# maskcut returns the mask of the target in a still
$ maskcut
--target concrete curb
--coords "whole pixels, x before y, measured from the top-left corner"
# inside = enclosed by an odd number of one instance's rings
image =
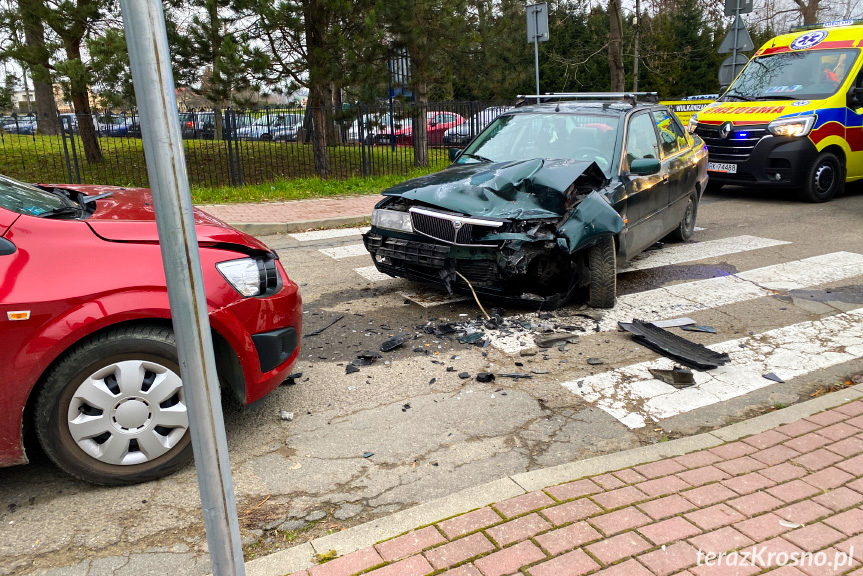
[[[863,383],[707,433],[646,446],[530,472],[523,473],[478,486],[360,525],[246,563],[247,576],[281,576],[314,566],[314,554],[334,550],[342,556],[417,528],[509,498],[581,478],[604,473],[712,447],[735,441],[814,414],[863,398]]]
[[[355,216],[346,216],[311,220],[284,222],[228,222],[229,225],[249,234],[258,236],[306,231],[306,230],[338,228],[344,226],[359,226],[365,224],[369,221],[369,214]]]

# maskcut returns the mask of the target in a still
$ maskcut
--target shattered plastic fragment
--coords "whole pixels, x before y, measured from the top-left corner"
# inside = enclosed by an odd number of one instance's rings
[[[381,344],[380,349],[383,352],[387,352],[392,350],[402,345],[410,339],[410,335],[407,333],[402,333],[391,338],[385,341]]]
[[[280,416],[281,420],[286,421],[292,421],[294,418],[294,413],[292,412],[287,411],[283,410],[282,412],[281,410]]]
[[[496,376],[492,373],[488,373],[482,372],[478,373],[476,378],[478,382],[485,383],[490,382],[494,380]]]
[[[352,364],[348,364],[346,367],[346,374],[351,374],[361,371],[356,366]]]
[[[770,373],[763,374],[763,378],[779,383],[784,383],[784,380],[782,379],[774,373],[770,372]]]
[[[692,371],[676,365],[672,370],[649,369],[650,373],[657,379],[673,386],[678,389],[687,388],[694,385],[694,377]]]
[[[729,362],[731,357],[726,353],[718,353],[694,342],[690,341],[656,326],[649,322],[635,320],[631,323],[619,323],[620,327],[633,334],[634,341],[648,348],[693,368],[704,369],[712,369]]]
[[[532,374],[526,373],[501,373],[500,376],[502,377],[518,379],[522,378],[529,379],[533,377]]]
[[[467,372],[463,372],[458,375],[460,379],[466,379],[470,378],[470,374]]]
[[[458,342],[466,344],[472,344],[477,342],[484,337],[484,332],[474,332],[458,338]]]
[[[559,344],[562,342],[578,343],[579,339],[579,335],[569,332],[564,332],[560,333],[555,333],[538,336],[534,336],[534,341],[539,348],[550,348]]]
[[[371,452],[364,452],[363,454],[363,458],[369,458],[375,455]]]
[[[693,324],[691,325],[685,325],[680,327],[685,331],[698,332],[717,334],[716,329],[710,326],[698,325]]]

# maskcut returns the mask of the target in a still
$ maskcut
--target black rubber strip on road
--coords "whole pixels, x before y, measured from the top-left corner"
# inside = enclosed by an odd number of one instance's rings
[[[633,319],[632,323],[619,323],[620,327],[633,334],[634,341],[659,353],[692,368],[704,370],[712,369],[731,361],[727,353],[718,353],[697,343],[690,341],[648,322]]]

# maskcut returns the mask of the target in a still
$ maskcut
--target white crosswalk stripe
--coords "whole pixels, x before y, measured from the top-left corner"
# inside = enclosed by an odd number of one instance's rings
[[[386,274],[379,272],[375,266],[371,264],[371,266],[356,268],[355,272],[367,280],[373,282],[378,282],[391,279],[393,278]]]
[[[321,230],[298,233],[293,233],[287,235],[300,242],[307,242],[360,235],[370,230],[368,227],[360,227],[358,228],[349,228],[339,229]]]
[[[646,251],[639,255],[620,269],[621,272],[641,270],[711,258],[786,244],[790,244],[789,242],[745,235],[714,240],[665,246],[660,249]]]
[[[634,319],[648,320],[670,319],[721,306],[747,301],[774,294],[776,290],[802,289],[849,278],[863,274],[863,255],[847,252],[839,252],[755,269],[732,275],[701,280],[620,296],[614,308],[605,312],[599,324],[600,331],[612,331],[617,329],[618,322],[628,322]],[[491,345],[505,352],[512,354],[534,346],[531,336],[516,334],[502,337],[493,337]],[[589,331],[595,325],[592,321],[574,317],[569,324],[580,325]]]
[[[362,256],[368,257],[369,253],[361,242],[357,244],[350,244],[329,248],[321,249],[318,251],[334,259],[341,259]]]
[[[647,368],[670,369],[675,364],[671,359],[659,358],[562,384],[566,388],[602,409],[630,428],[640,428],[650,423],[746,394],[775,383],[762,376],[771,371],[785,381],[818,370],[863,357],[863,307],[851,311],[815,321],[799,323],[768,331],[754,336],[713,345],[711,349],[729,354],[732,362],[709,371],[694,371],[695,386],[679,390],[652,377]]]

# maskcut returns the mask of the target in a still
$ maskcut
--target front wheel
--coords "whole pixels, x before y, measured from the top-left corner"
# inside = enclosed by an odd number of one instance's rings
[[[828,201],[844,189],[844,171],[842,163],[834,153],[825,152],[820,154],[807,172],[803,183],[799,191],[799,198],[805,202],[819,203]]]
[[[111,330],[88,339],[73,349],[49,372],[37,399],[35,414],[35,428],[44,451],[58,467],[74,476],[91,483],[105,485],[127,485],[152,480],[171,473],[183,467],[192,457],[188,416],[179,368],[173,332],[169,329],[151,326],[135,326]]]
[[[595,308],[613,308],[616,300],[616,255],[614,239],[610,236],[602,239],[588,250],[588,260],[590,277],[588,305]]]

